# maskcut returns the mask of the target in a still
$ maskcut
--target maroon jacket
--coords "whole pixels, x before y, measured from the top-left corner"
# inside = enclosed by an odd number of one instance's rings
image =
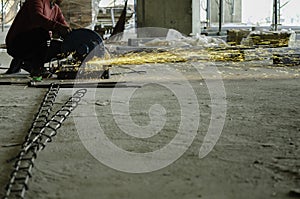
[[[58,5],[56,4],[50,5],[50,0],[26,0],[25,2],[16,16],[10,28],[6,37],[6,44],[9,45],[14,39],[17,35],[23,32],[29,31],[36,28],[42,28],[49,31],[54,30],[58,24],[69,26],[68,25]]]

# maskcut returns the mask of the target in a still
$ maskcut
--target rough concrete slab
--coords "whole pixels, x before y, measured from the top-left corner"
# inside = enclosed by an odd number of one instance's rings
[[[26,198],[127,198],[133,199],[138,198],[187,198],[224,199],[243,198],[276,198],[281,199],[290,198],[290,193],[300,187],[299,174],[300,162],[299,158],[300,128],[299,123],[300,103],[299,99],[300,93],[300,66],[288,67],[274,67],[270,59],[263,61],[202,63],[198,72],[191,63],[160,64],[114,67],[111,81],[125,81],[129,84],[136,85],[147,84],[137,89],[128,104],[126,100],[112,98],[113,91],[118,97],[129,92],[131,88],[98,88],[94,90],[89,89],[86,97],[82,99],[78,108],[66,121],[52,142],[47,144],[46,148],[38,154]],[[191,109],[189,103],[185,104],[193,117],[197,110],[200,114],[200,121],[196,136],[187,151],[178,159],[168,166],[153,172],[136,174],[119,171],[100,162],[85,148],[83,140],[91,144],[95,139],[93,136],[82,139],[74,121],[84,121],[83,126],[94,136],[95,128],[89,123],[88,118],[96,118],[111,142],[129,152],[144,153],[158,150],[168,144],[177,134],[182,112],[178,99],[174,93],[162,85],[183,85],[183,79],[188,80],[197,98],[198,109]],[[12,170],[13,162],[6,162],[19,153],[20,147],[14,145],[22,142],[46,91],[46,88],[29,88],[26,84],[0,85],[0,108],[0,197],[4,196],[5,188]],[[226,93],[227,112],[222,133],[215,147],[205,158],[199,159],[199,152],[210,123],[213,108],[219,104],[212,103],[208,84],[217,81],[221,75]],[[112,103],[129,106],[131,119],[134,123],[145,128],[151,122],[150,115],[157,125],[166,117],[166,122],[159,134],[145,139],[133,137],[123,132],[116,122],[116,116],[120,116],[121,121],[127,121],[128,117],[121,112],[113,112]],[[61,89],[54,105],[54,112],[71,96],[73,89]],[[6,67],[11,59],[7,54],[1,53],[1,64]],[[216,65],[217,73],[209,73],[203,77],[203,72],[207,70]],[[110,158],[126,161],[120,154],[112,154]],[[184,76],[167,76],[172,72],[177,72]],[[187,94],[186,102],[195,103]],[[176,146],[181,149],[183,136]],[[165,158],[152,159],[159,163]],[[188,120],[187,125],[193,125],[193,120]],[[179,95],[185,94],[185,90],[181,89]],[[13,82],[21,78],[15,76]],[[135,126],[127,125],[133,130]],[[11,78],[3,75],[0,78]],[[26,79],[26,72],[22,74]]]
[[[115,115],[111,110],[112,92],[129,92],[128,88],[111,89],[113,88],[96,89],[94,98],[84,98],[80,105],[81,110],[89,110],[95,106],[95,112],[84,111],[80,112],[75,111],[58,132],[53,142],[48,144],[45,149],[38,156],[26,196],[30,198],[186,198],[289,198],[288,192],[299,187],[299,177],[298,167],[300,163],[298,156],[299,152],[299,118],[300,106],[299,102],[300,90],[299,67],[288,68],[284,67],[274,67],[270,64],[258,62],[238,63],[223,63],[216,64],[223,79],[226,92],[227,110],[224,129],[219,140],[211,153],[203,159],[199,159],[198,154],[210,121],[212,105],[207,86],[201,75],[195,73],[195,69],[187,64],[161,64],[142,66],[134,66],[131,70],[115,69],[115,79],[126,77],[128,82],[139,85],[141,82],[152,83],[137,90],[130,102],[130,111],[132,119],[137,125],[146,126],[150,121],[148,112],[152,105],[160,103],[167,111],[163,114],[167,119],[166,125],[159,134],[148,139],[133,138],[121,131],[119,127],[114,120]],[[180,120],[180,108],[177,97],[167,89],[153,83],[164,84],[167,80],[162,77],[146,76],[152,72],[165,66],[164,72],[175,69],[185,76],[189,80],[197,96],[200,114],[200,125],[195,139],[185,154],[172,164],[160,170],[148,173],[134,174],[118,171],[106,166],[90,154],[84,146],[76,128],[74,121],[90,117],[95,115],[110,140],[118,146],[128,151],[142,153],[159,149],[172,140],[176,134]],[[5,161],[17,154],[19,147],[5,147],[6,145],[18,143],[22,141],[45,92],[45,89],[29,88],[20,84],[19,86],[1,86],[1,134],[0,152],[1,170],[0,184],[3,188],[7,181],[13,164]],[[72,89],[61,89],[53,110],[57,110],[72,93]],[[182,84],[182,80],[176,78],[169,80],[175,84]],[[87,124],[86,127],[91,133],[95,130]],[[128,73],[133,70],[138,71],[145,71],[145,73]],[[211,66],[206,63],[202,69]],[[122,100],[118,103],[127,103]],[[216,77],[211,75],[211,80]],[[2,189],[0,196],[4,193]]]

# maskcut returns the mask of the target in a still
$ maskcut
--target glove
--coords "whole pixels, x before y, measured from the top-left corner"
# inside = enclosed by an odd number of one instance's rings
[[[58,31],[59,36],[61,36],[63,38],[69,33],[71,32],[71,28],[67,26],[63,25],[58,25],[56,28],[57,33]]]

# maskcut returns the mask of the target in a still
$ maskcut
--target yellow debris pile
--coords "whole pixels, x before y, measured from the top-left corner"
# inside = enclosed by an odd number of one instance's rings
[[[213,51],[209,52],[210,59],[213,61],[233,61],[237,62],[244,61],[245,59],[244,52],[239,50],[224,50],[222,51]]]
[[[135,53],[137,52],[131,53],[127,53],[127,54],[115,57],[107,58],[95,58],[86,63],[89,66],[95,66],[116,65],[135,65],[151,63],[169,63],[182,62],[186,62],[187,60],[186,58],[182,56],[179,53],[166,51],[164,52],[141,52]]]

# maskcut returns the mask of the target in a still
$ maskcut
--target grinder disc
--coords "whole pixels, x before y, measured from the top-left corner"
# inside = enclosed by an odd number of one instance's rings
[[[85,59],[89,59],[95,56],[99,57],[103,57],[105,52],[104,47],[103,41],[100,35],[94,31],[93,31],[89,29],[81,28],[79,29],[75,29],[70,32],[65,38],[63,41],[62,46],[62,52],[65,54],[73,53],[73,57],[77,60],[79,61],[83,61]]]

